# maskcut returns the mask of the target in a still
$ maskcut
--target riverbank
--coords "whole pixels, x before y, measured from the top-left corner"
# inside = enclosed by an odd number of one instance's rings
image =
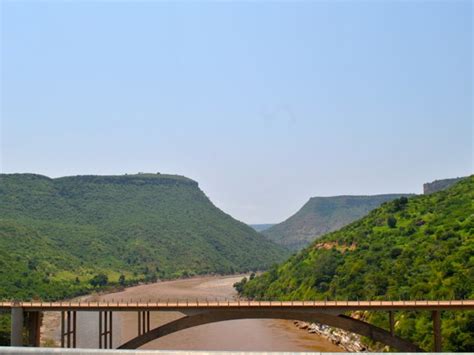
[[[348,352],[366,352],[370,350],[363,344],[360,336],[359,335],[335,328],[332,328],[328,326],[323,324],[302,322],[298,321],[294,321],[295,326],[299,329],[307,332],[311,334],[316,334],[325,338],[332,342],[334,344]]]

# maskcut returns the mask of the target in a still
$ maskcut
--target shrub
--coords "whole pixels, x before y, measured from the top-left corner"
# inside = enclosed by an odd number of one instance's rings
[[[393,259],[399,256],[402,252],[402,248],[398,247],[394,247],[390,252],[390,257]]]

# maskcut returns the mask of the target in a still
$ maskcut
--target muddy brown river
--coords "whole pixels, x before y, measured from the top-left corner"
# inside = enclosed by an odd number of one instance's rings
[[[144,345],[142,349],[183,350],[290,351],[320,351],[337,352],[343,350],[325,338],[296,328],[292,321],[282,320],[275,320],[254,319],[226,321],[204,325],[180,331],[156,340]],[[128,300],[132,301],[166,299],[174,300],[197,299],[203,300],[207,298],[223,300],[236,298],[236,293],[232,286],[235,282],[240,280],[243,276],[210,276],[183,280],[169,281],[127,288],[123,291],[104,295],[91,296],[81,299],[94,301],[99,300]],[[77,346],[83,348],[98,348],[98,314],[90,312],[77,312]],[[113,317],[113,343],[115,347],[137,336],[137,312],[114,312]],[[44,324],[44,338],[59,341],[59,321],[57,313],[51,312],[45,315]],[[179,312],[151,312],[151,328],[184,316]]]

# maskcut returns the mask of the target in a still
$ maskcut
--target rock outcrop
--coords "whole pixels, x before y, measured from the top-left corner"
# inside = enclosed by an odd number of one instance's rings
[[[432,182],[423,184],[423,192],[425,195],[440,191],[446,189],[450,187],[461,180],[465,178],[466,177],[456,177],[458,178],[453,178],[438,180],[436,180]]]

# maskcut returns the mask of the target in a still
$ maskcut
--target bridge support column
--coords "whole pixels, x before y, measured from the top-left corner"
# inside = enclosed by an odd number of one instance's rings
[[[28,337],[28,346],[39,347],[40,345],[40,330],[42,317],[42,313],[38,311],[31,312],[26,312],[26,322]]]
[[[389,311],[389,325],[390,333],[393,337],[395,335],[394,326],[394,315],[393,311]]]
[[[77,323],[76,318],[76,311],[61,311],[61,348],[76,348],[76,327]]]
[[[12,307],[11,312],[11,346],[23,346],[23,327],[24,317],[23,308],[19,307]]]
[[[138,314],[138,334],[139,336],[150,331],[150,311],[139,311]]]
[[[112,311],[100,311],[99,314],[99,349],[112,349]]]
[[[438,310],[434,310],[436,311],[432,311],[433,326],[434,342],[434,352],[442,352],[442,347],[441,326],[441,322],[440,311]]]

